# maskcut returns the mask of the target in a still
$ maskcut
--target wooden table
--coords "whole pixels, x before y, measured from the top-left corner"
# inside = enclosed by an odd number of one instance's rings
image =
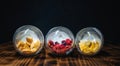
[[[70,55],[63,57],[58,57],[54,56],[47,51],[48,50],[43,49],[42,52],[34,56],[28,56],[30,57],[20,55],[20,54],[16,52],[14,48],[12,43],[10,42],[6,43],[0,44],[0,66],[120,66],[120,44],[113,44],[107,43],[109,44],[104,44],[104,46],[100,52],[97,55],[93,56],[86,56],[79,54],[77,50],[75,48],[74,50]]]

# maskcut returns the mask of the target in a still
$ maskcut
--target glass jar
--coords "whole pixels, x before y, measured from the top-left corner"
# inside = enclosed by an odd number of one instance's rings
[[[94,55],[98,53],[102,47],[103,45],[103,36],[100,31],[96,28],[92,27],[89,27],[85,28],[79,31],[76,36],[75,43],[78,50],[81,54],[86,55]]]
[[[60,26],[56,27],[55,27],[50,30],[49,31],[46,36],[46,48],[49,50],[47,51],[51,51],[49,52],[55,55],[67,55],[72,51],[75,46],[74,45],[74,37],[71,31],[67,28]]]
[[[25,25],[17,29],[15,33],[14,32],[13,41],[15,48],[20,54],[25,55],[33,55],[39,53],[42,49],[44,45],[44,38],[43,34],[37,27],[30,25]]]

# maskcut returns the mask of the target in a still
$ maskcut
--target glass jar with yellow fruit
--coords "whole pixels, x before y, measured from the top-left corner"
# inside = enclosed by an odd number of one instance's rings
[[[101,32],[96,28],[92,27],[89,27],[85,28],[79,31],[76,36],[76,41],[75,39],[76,46],[78,50],[81,54],[88,55],[94,55],[98,53],[102,47],[103,45],[103,36]]]
[[[25,55],[33,55],[39,53],[42,49],[44,45],[44,37],[42,33],[37,27],[30,25],[25,25],[17,29],[15,33],[14,32],[13,41],[15,48],[20,54]]]

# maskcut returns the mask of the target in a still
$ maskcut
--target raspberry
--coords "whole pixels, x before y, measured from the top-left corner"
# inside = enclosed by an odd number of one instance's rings
[[[63,54],[67,52],[65,51],[68,51],[71,47],[72,41],[69,39],[65,39],[67,40],[63,40],[62,39],[61,44],[56,41],[57,42],[53,42],[51,39],[49,42],[50,46],[53,51],[54,52],[58,54]]]
[[[60,49],[66,48],[65,47],[62,43],[60,46]]]
[[[60,49],[60,45],[59,44],[55,44],[55,46],[53,46],[57,49],[55,50],[58,50]]]
[[[72,47],[68,45],[68,46],[65,47],[66,50],[68,50]]]
[[[53,52],[56,52],[56,47],[52,47]]]
[[[49,40],[49,43],[50,45],[54,45],[54,42],[51,40]]]
[[[73,42],[69,39],[66,39],[66,44],[71,45],[72,43]]]

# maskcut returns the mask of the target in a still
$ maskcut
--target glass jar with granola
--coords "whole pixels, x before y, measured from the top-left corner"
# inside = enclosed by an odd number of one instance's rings
[[[92,27],[89,27],[85,28],[79,31],[76,36],[76,41],[75,39],[76,46],[78,50],[81,54],[88,55],[94,55],[98,53],[102,47],[103,45],[103,36],[100,31],[96,28]]]
[[[42,33],[37,27],[30,25],[25,25],[17,29],[15,33],[14,32],[13,41],[15,48],[20,54],[25,55],[33,55],[39,53],[42,49],[44,45],[44,37]]]

